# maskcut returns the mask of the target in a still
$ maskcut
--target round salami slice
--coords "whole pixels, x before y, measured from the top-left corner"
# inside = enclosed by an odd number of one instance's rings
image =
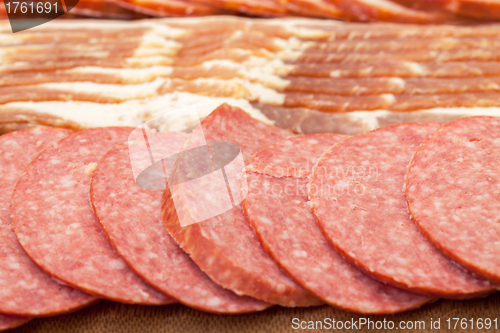
[[[0,314],[0,331],[3,331],[15,328],[25,324],[26,323],[31,320],[29,317],[20,317]]]
[[[307,192],[308,176],[314,164],[324,151],[347,137],[334,134],[315,134],[288,139],[275,144],[258,153],[247,168],[249,192],[244,204],[245,212],[266,251],[303,287],[331,305],[354,312],[378,314],[398,312],[418,307],[432,299],[419,295],[386,285],[369,277],[346,262],[330,245],[321,232],[307,202]]]
[[[128,142],[117,146],[109,151],[100,161],[93,175],[91,187],[91,200],[98,219],[111,242],[120,255],[139,276],[163,292],[175,298],[187,306],[214,313],[245,313],[259,311],[268,308],[270,304],[248,297],[241,297],[228,290],[224,289],[210,280],[178,245],[164,228],[161,216],[161,198],[163,190],[143,189],[136,184],[132,171],[131,160],[138,165],[144,157],[139,152],[135,154],[133,149],[129,149],[134,143]],[[149,133],[148,143],[156,148],[151,151],[155,162],[178,153],[187,136],[182,133]],[[149,155],[144,163],[149,164]]]
[[[317,218],[320,226],[330,243],[351,263],[371,276],[392,285],[419,293],[446,298],[468,298],[490,294],[493,290],[492,286],[485,280],[478,279],[457,266],[442,255],[426,240],[410,217],[405,199],[404,184],[407,167],[414,153],[425,138],[442,125],[438,123],[408,123],[384,127],[374,131],[352,137],[333,147],[322,156],[315,167],[310,182],[309,195],[313,212]]]
[[[192,166],[192,170],[185,173],[186,181],[176,187],[171,186],[172,175],[169,179],[169,186],[163,195],[162,204],[163,222],[169,232],[181,247],[214,282],[241,295],[247,295],[271,303],[289,307],[318,305],[324,303],[301,287],[283,271],[264,250],[246,218],[241,207],[241,177],[231,177],[236,174],[241,175],[245,162],[232,164],[222,167],[218,160],[217,152],[224,142],[229,143],[228,147],[238,146],[244,159],[247,163],[258,151],[271,144],[291,136],[291,133],[263,123],[252,118],[242,110],[224,104],[214,111],[202,122],[203,136],[210,145],[213,159],[194,161],[187,158],[186,166]],[[222,212],[220,203],[224,198],[227,209]],[[188,142],[190,145],[197,140],[191,135]],[[209,213],[215,212],[211,217],[204,219]],[[181,224],[181,221],[196,222]],[[231,188],[231,198],[227,189]],[[223,176],[222,169],[226,170]]]
[[[104,234],[95,216],[89,200],[89,190],[92,173],[101,157],[115,145],[127,140],[132,129],[121,127],[91,129],[79,132],[46,149],[31,162],[16,185],[12,201],[12,219],[15,231],[22,246],[34,262],[49,274],[70,285],[102,297],[126,303],[153,304],[166,304],[174,302],[170,297],[165,296],[148,285],[137,276],[116,253]]]
[[[469,270],[497,285],[500,285],[500,226],[499,222],[500,212],[500,118],[492,117],[471,117],[457,120],[445,125],[425,140],[414,156],[407,175],[407,201],[413,218],[422,233],[445,255]]]
[[[28,257],[19,243],[14,232],[10,215],[10,207],[12,195],[17,181],[26,167],[35,156],[45,148],[71,134],[69,130],[50,128],[35,128],[10,133],[0,137],[0,189],[0,256],[0,312],[18,315],[33,316],[44,316],[53,315],[75,310],[88,305],[95,301],[95,297],[69,287],[61,285],[43,271]],[[17,318],[10,322],[15,323]],[[8,316],[4,321],[8,322]]]

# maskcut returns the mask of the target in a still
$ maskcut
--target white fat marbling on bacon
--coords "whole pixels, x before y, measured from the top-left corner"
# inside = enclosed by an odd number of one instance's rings
[[[263,115],[261,111],[254,107],[246,100],[241,99],[208,97],[182,92],[176,92],[149,99],[141,100],[132,100],[121,103],[109,104],[70,101],[66,102],[13,102],[0,107],[0,113],[11,108],[17,108],[29,111],[61,118],[63,122],[67,121],[77,123],[83,128],[110,126],[130,126],[135,127],[152,118],[170,112],[174,112],[169,123],[160,130],[167,131],[181,131],[196,125],[198,119],[194,119],[189,115],[174,111],[188,105],[196,105],[199,115],[203,119],[221,104],[226,103],[241,108],[254,118],[269,124],[274,123]],[[21,113],[18,120],[27,119]]]
[[[159,78],[151,82],[136,84],[125,85],[109,84],[102,84],[91,82],[76,82],[50,83],[40,84],[39,87],[63,91],[78,93],[86,93],[102,95],[124,100],[133,99],[153,97],[153,96],[157,95],[157,91],[168,79]]]

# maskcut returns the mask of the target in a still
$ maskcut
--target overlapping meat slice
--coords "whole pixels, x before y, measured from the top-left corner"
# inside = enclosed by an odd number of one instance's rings
[[[431,300],[431,298],[418,295],[385,285],[370,278],[346,262],[329,244],[320,230],[307,202],[307,191],[308,177],[316,160],[329,148],[347,137],[331,134],[318,134],[296,137],[281,141],[264,149],[255,156],[246,170],[248,174],[249,193],[243,204],[246,215],[267,253],[302,286],[329,304],[355,312],[380,314],[398,312],[417,307]]]
[[[494,0],[417,0],[416,3],[421,7],[428,6],[432,6],[436,8],[440,8],[449,12],[476,19],[485,21],[500,18],[500,1]]]
[[[112,0],[112,2],[127,9],[148,15],[161,17],[168,16],[192,16],[213,15],[220,14],[223,12],[212,6],[201,3],[197,3],[193,1],[167,0]]]
[[[280,1],[276,0],[189,0],[189,2],[196,3],[205,4],[223,9],[252,15],[269,16],[280,16],[285,15],[287,11]]]
[[[445,125],[425,140],[413,157],[407,173],[406,186],[406,197],[411,215],[418,228],[441,253],[477,275],[488,280],[497,285],[500,283],[499,249],[498,236],[500,232],[498,221],[500,209],[499,195],[500,191],[499,173],[500,117],[470,117],[454,121]]]
[[[70,13],[89,17],[102,18],[125,19],[125,20],[138,19],[147,17],[146,15],[142,15],[138,12],[121,7],[117,5],[112,1],[108,0],[79,0],[77,5],[71,9]]]
[[[409,216],[406,202],[404,185],[407,168],[412,156],[424,139],[440,127],[440,123],[410,123],[384,127],[370,132],[352,137],[331,148],[318,161],[311,176],[308,191],[312,210],[328,241],[351,263],[374,278],[395,286],[419,293],[446,298],[469,298],[488,295],[496,290],[487,282],[461,269],[441,255],[426,239],[419,231]]]
[[[212,280],[225,288],[229,289],[240,295],[246,295],[272,303],[290,307],[318,305],[322,303],[290,279],[264,251],[244,215],[241,206],[237,201],[225,212],[198,223],[182,226],[180,221],[197,219],[199,207],[204,207],[207,203],[203,201],[203,197],[212,202],[211,195],[215,190],[208,189],[202,197],[195,196],[189,189],[193,182],[184,182],[184,186],[180,187],[180,192],[174,192],[179,200],[174,203],[171,192],[168,187],[163,196],[162,203],[163,222],[168,231],[181,247]],[[290,133],[254,120],[240,110],[223,104],[201,123],[201,127],[207,143],[229,142],[238,145],[246,164],[256,152],[269,144],[291,136]],[[188,173],[186,178],[201,173],[204,164],[196,160],[190,163],[194,171]],[[223,186],[219,190],[223,191],[226,187],[225,183],[213,182],[202,185],[205,180],[210,178],[198,178],[202,187]],[[194,146],[199,138],[191,136],[188,147]],[[211,210],[218,207],[209,205],[207,209]]]
[[[352,1],[346,0],[331,0],[341,9],[355,17],[361,21],[384,21],[410,23],[429,23],[444,22],[452,20],[452,16],[443,11],[437,11],[431,12],[409,8],[395,2],[387,0],[356,0]]]
[[[25,170],[16,186],[12,201],[12,216],[13,226],[20,243],[33,261],[49,274],[66,283],[93,294],[121,302],[155,305],[174,303],[173,299],[157,291],[140,279],[117,254],[103,233],[94,213],[89,200],[89,192],[91,176],[100,158],[112,147],[127,140],[133,128],[119,127],[105,127],[78,132],[43,151]]]
[[[425,62],[421,63],[405,61],[381,61],[379,62],[369,62],[361,64],[346,63],[334,64],[298,64],[289,67],[289,71],[285,71],[286,75],[295,76],[343,78],[382,77],[394,76],[402,78],[407,77],[425,77],[448,78],[500,76],[500,63],[493,61],[471,61],[440,63],[432,62]]]
[[[97,217],[107,236],[119,254],[144,280],[188,306],[205,311],[217,313],[244,313],[264,310],[271,305],[251,298],[238,296],[212,282],[177,244],[164,228],[161,216],[161,197],[164,190],[159,190],[141,188],[135,181],[131,161],[136,165],[150,166],[151,162],[147,147],[150,148],[154,160],[159,162],[164,158],[178,153],[187,137],[184,133],[157,133],[147,132],[147,146],[141,138],[128,141],[113,148],[102,158],[92,178],[91,199]]]
[[[51,146],[72,133],[71,131],[53,128],[37,128],[13,132],[0,137],[0,169],[2,176],[0,183],[2,190],[0,194],[0,256],[0,312],[28,316],[49,316],[74,311],[89,305],[96,301],[95,297],[59,283],[40,269],[27,255],[19,243],[12,225],[10,205],[13,191],[17,181],[28,164],[44,149]],[[10,323],[14,324],[18,320],[13,318]],[[0,315],[0,330],[2,326],[2,320]],[[9,318],[4,318],[5,326]]]

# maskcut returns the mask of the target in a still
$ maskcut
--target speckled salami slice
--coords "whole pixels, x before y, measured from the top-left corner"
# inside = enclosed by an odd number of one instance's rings
[[[177,213],[193,217],[196,213],[197,207],[189,202],[190,196],[186,195],[183,204],[174,206],[170,191],[166,190],[162,200],[162,210],[164,223],[168,231],[183,249],[212,280],[223,287],[232,290],[237,294],[250,296],[271,303],[287,306],[307,306],[321,304],[322,302],[298,285],[285,273],[278,266],[263,249],[245,216],[239,204],[219,215],[201,222],[181,227]],[[250,117],[240,109],[224,104],[209,115],[202,123],[204,135],[207,142],[223,141],[235,143],[240,147],[246,163],[261,149],[275,142],[291,136],[289,132],[262,123]]]
[[[12,218],[15,231],[21,244],[27,253],[43,270],[64,282],[93,294],[121,302],[145,304],[164,304],[173,303],[172,299],[153,289],[132,272],[111,246],[96,219],[89,200],[89,190],[92,173],[101,157],[112,147],[126,140],[133,129],[122,127],[92,129],[79,132],[46,149],[29,165],[16,185],[12,201]]]
[[[129,145],[124,143],[110,150],[100,161],[92,179],[91,198],[97,217],[109,239],[122,258],[147,282],[186,305],[201,310],[218,313],[245,313],[263,310],[271,305],[249,297],[241,297],[228,290],[224,289],[210,280],[178,245],[165,229],[161,217],[161,197],[164,190],[150,190],[141,188],[135,183],[130,160],[136,163],[143,158],[141,154],[135,154],[133,149],[129,151]],[[158,161],[167,156],[176,155],[187,137],[184,133],[159,133],[155,135],[150,133],[148,137],[150,145],[152,140],[158,141],[154,145],[156,149],[152,150],[154,160]]]
[[[29,321],[30,321],[30,318],[26,317],[21,317],[5,315],[0,314],[0,331],[2,331],[12,329],[20,326],[23,325]]]
[[[493,292],[493,288],[488,282],[476,278],[463,270],[439,253],[424,237],[410,218],[404,192],[404,181],[408,165],[414,153],[425,138],[442,125],[438,123],[409,123],[390,126],[352,137],[333,147],[321,157],[314,169],[310,182],[309,195],[313,212],[330,243],[350,262],[371,276],[392,285],[423,294],[447,298],[468,298],[485,295]]]
[[[414,156],[409,168],[406,185],[407,191],[407,201],[413,218],[422,233],[446,256],[471,271],[497,285],[500,285],[500,226],[499,222],[500,210],[500,117],[471,117],[454,121],[441,128],[425,140]]]
[[[429,301],[429,297],[418,295],[389,286],[372,279],[346,262],[330,245],[323,235],[307,203],[307,191],[308,177],[316,160],[330,147],[346,138],[345,136],[330,134],[318,134],[297,137],[285,140],[271,146],[258,153],[247,168],[249,192],[247,198],[244,202],[245,213],[263,246],[269,255],[303,287],[331,305],[355,312],[377,314],[398,312],[418,307]]]
[[[35,128],[10,133],[0,137],[0,189],[0,260],[0,312],[18,315],[39,316],[48,316],[75,310],[90,304],[95,301],[95,297],[60,284],[40,269],[26,254],[20,245],[13,230],[10,214],[10,207],[12,195],[17,181],[26,167],[35,156],[45,148],[71,134],[69,130],[50,128]],[[2,326],[0,318],[0,330]],[[12,320],[13,324],[17,320]]]

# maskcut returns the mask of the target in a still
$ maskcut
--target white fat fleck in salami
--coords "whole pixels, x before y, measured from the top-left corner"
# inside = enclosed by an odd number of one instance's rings
[[[164,304],[173,303],[172,299],[153,289],[132,272],[111,246],[96,219],[88,197],[91,178],[88,173],[90,165],[97,162],[112,147],[127,140],[133,128],[119,127],[89,129],[79,132],[46,149],[29,165],[16,185],[12,201],[12,218],[15,231],[22,246],[33,261],[49,274],[66,283],[86,291],[109,299],[128,303],[151,304]]]
[[[418,307],[430,301],[429,297],[419,295],[389,286],[372,279],[346,262],[330,245],[321,232],[307,202],[307,192],[308,176],[318,158],[329,148],[345,139],[345,136],[330,134],[317,134],[296,137],[279,142],[259,152],[251,162],[252,169],[247,168],[249,192],[244,204],[245,213],[263,246],[272,258],[302,286],[329,304],[354,312],[378,314],[398,312]],[[290,173],[291,169],[303,172]]]
[[[205,311],[217,313],[245,313],[264,310],[271,305],[249,297],[242,297],[221,287],[210,280],[178,245],[164,228],[161,216],[161,198],[163,190],[143,189],[135,183],[130,160],[136,163],[145,158],[140,153],[128,148],[134,143],[124,143],[113,148],[102,158],[92,178],[91,199],[98,219],[111,242],[122,258],[147,282],[186,305]],[[148,144],[155,147],[152,151],[154,161],[159,161],[165,157],[177,154],[188,135],[172,133],[148,133]],[[150,165],[149,155],[145,164]]]
[[[180,226],[178,214],[193,217],[200,206],[192,205],[198,201],[192,194],[186,193],[180,206],[177,201],[174,206],[170,191],[165,191],[162,201],[163,221],[167,229],[183,250],[187,252],[198,266],[215,282],[225,288],[233,291],[237,294],[250,296],[267,302],[290,307],[318,305],[323,303],[298,285],[286,274],[279,267],[263,249],[244,214],[240,204],[221,214],[203,221],[183,227]],[[240,109],[224,104],[217,109],[202,122],[203,132],[207,142],[231,142],[239,146],[246,163],[261,149],[273,143],[291,136],[291,133],[263,123],[253,119]],[[200,187],[214,185],[211,183],[203,183]],[[202,208],[210,209],[212,204]]]
[[[406,186],[407,201],[413,218],[420,230],[443,254],[479,276],[489,280],[496,285],[500,285],[500,226],[499,222],[500,212],[500,118],[481,116],[460,119],[445,125],[425,140],[414,156],[409,168]]]
[[[321,228],[330,242],[348,261],[369,275],[386,283],[419,293],[446,298],[469,298],[486,295],[494,291],[493,287],[485,280],[478,279],[463,270],[439,253],[424,237],[410,218],[405,198],[404,185],[406,171],[413,155],[425,138],[441,126],[441,123],[409,123],[384,127],[374,131],[352,137],[333,147],[322,156],[315,167],[310,182],[309,195],[313,211]],[[435,191],[434,187],[429,184],[428,191]]]
[[[31,320],[29,317],[20,317],[8,315],[4,315],[0,314],[0,331],[2,331],[12,329],[20,326],[25,324],[26,323]]]
[[[95,297],[69,287],[61,285],[44,272],[28,257],[19,243],[14,232],[10,215],[10,206],[12,195],[17,181],[26,167],[35,156],[45,148],[71,134],[73,131],[51,128],[35,128],[6,134],[0,137],[0,189],[0,260],[0,312],[18,315],[37,316],[48,316],[73,311],[86,306],[95,301]],[[0,316],[0,330],[4,321],[8,327],[7,321],[15,323],[15,320],[9,321],[7,316],[3,320]]]

